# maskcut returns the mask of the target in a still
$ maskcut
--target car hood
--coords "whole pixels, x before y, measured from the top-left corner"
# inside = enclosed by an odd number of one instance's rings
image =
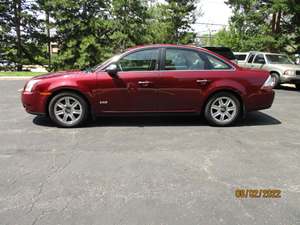
[[[68,70],[70,71],[66,71],[54,72],[48,73],[43,75],[35,76],[34,79],[44,79],[60,77],[65,76],[75,76],[87,74],[85,72],[78,70]]]
[[[269,64],[269,67],[276,68],[282,70],[300,70],[300,65],[288,64]]]

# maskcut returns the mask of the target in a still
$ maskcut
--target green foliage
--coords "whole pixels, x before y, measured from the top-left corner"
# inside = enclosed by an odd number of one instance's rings
[[[52,18],[55,20],[56,36],[56,40],[59,44],[60,51],[54,62],[54,69],[62,68],[66,69],[87,67],[95,64],[102,57],[104,53],[100,47],[110,44],[109,43],[105,36],[110,30],[110,26],[106,21],[107,16],[106,15],[107,6],[105,1],[93,0],[53,0],[49,2]]]
[[[158,4],[149,10],[151,17],[151,24],[150,22],[149,27],[150,43],[162,43],[185,44],[192,43],[195,38],[195,33],[191,32],[191,25],[195,22],[196,10],[196,1],[185,0],[183,1],[168,0],[167,3],[169,4]]]
[[[1,57],[17,63],[20,65],[20,70],[22,64],[42,64],[41,60],[43,53],[43,45],[40,41],[43,35],[42,31],[41,33],[40,21],[37,14],[37,5],[33,2],[28,2],[24,0],[2,0],[0,4],[0,50],[2,54]]]
[[[45,64],[52,63],[51,68],[55,70],[62,69],[84,68],[93,66],[109,57],[113,54],[133,46],[154,43],[178,43],[185,44],[193,42],[196,34],[191,31],[190,26],[195,22],[196,2],[191,0],[168,0],[163,3],[153,5],[145,0],[1,0],[0,11],[0,51],[5,53],[6,58],[20,64]],[[51,62],[49,48],[50,42],[58,43],[59,53],[53,56]],[[50,27],[54,32],[50,38],[49,31]],[[20,33],[16,32],[19,27]]]
[[[231,18],[229,29],[225,30],[222,30],[215,35],[214,40],[214,45],[221,45],[230,47],[236,51],[247,51],[251,50],[280,52],[285,51],[290,51],[292,52],[300,46],[299,29],[300,22],[299,5],[295,0],[275,0],[271,1],[267,0],[228,0],[227,3],[233,10],[233,15]]]
[[[1,77],[6,76],[36,76],[46,74],[43,72],[36,72],[20,71],[9,71],[7,72],[0,72],[0,77],[3,76]]]

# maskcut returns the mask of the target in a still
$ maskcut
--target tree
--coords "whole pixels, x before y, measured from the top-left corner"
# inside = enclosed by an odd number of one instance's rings
[[[140,0],[112,0],[112,2],[100,0],[52,0],[51,7],[52,15],[56,23],[57,39],[60,50],[55,65],[56,68],[84,68],[92,66],[104,60],[117,50],[121,50],[131,46],[145,43],[147,8]]]
[[[112,28],[113,32],[111,32],[110,38],[112,41],[112,48],[115,49],[123,50],[131,46],[145,44],[147,41],[146,34],[147,36],[147,22],[149,19],[149,15],[148,11],[147,6],[144,1],[138,0],[113,0],[110,12],[111,12]]]
[[[50,32],[53,25],[50,21],[51,7],[51,0],[37,0],[38,10],[42,13],[44,14],[44,20],[42,19],[40,20],[42,25],[42,30],[44,35],[41,36],[41,42],[47,45],[47,49],[45,56],[46,54],[47,62],[50,69],[51,67],[51,40],[52,42],[51,34]]]
[[[191,29],[191,25],[194,24],[195,20],[195,12],[197,8],[196,5],[196,1],[186,0],[180,0],[182,1],[174,0],[167,0],[168,5],[166,5],[166,22],[170,25],[169,30],[169,31],[171,35],[170,40],[171,42],[180,43],[190,41],[188,37],[186,36],[190,37],[190,33],[189,30]],[[191,37],[194,38],[196,37]]]
[[[169,0],[164,3],[157,4],[150,8],[149,11],[151,18],[149,22],[149,38],[151,43],[165,43],[184,44],[193,43],[196,36],[196,34],[192,31],[191,26],[195,22],[197,13],[197,6],[196,8],[197,1],[185,0],[181,1],[175,0]]]
[[[298,47],[299,45],[299,22],[299,0],[247,0],[228,0],[227,3],[233,10],[233,15],[231,18],[229,32],[234,34],[227,34],[230,35],[235,35],[236,43],[240,42],[240,45],[230,46],[228,47],[237,47],[241,50],[245,51],[254,50],[277,51],[289,51]],[[221,36],[226,31],[221,31],[217,36]]]
[[[4,53],[7,59],[17,63],[18,67],[18,70],[22,70],[22,65],[34,63],[35,64],[42,64],[43,59],[40,42],[40,38],[42,34],[40,29],[40,25],[38,17],[37,6],[35,2],[28,2],[24,0],[5,0],[1,2],[0,26],[1,24],[1,38],[2,42],[1,49]]]
[[[111,24],[108,13],[108,2],[101,0],[53,0],[49,2],[53,18],[55,22],[56,36],[56,40],[58,43],[60,49],[57,57],[54,63],[54,69],[65,68],[63,69],[80,68],[85,68],[97,64],[107,53],[111,51],[108,37],[108,33],[111,32]]]
[[[5,52],[6,57],[20,65],[18,69],[22,69],[22,64],[48,64],[53,69],[69,69],[78,68],[82,69],[97,64],[117,52],[132,46],[153,43],[177,43],[186,44],[194,41],[195,35],[191,28],[196,16],[196,2],[191,0],[168,0],[163,3],[156,4],[146,0],[1,0],[0,11],[0,46],[1,52]],[[50,46],[52,42],[57,42],[59,51],[55,58],[51,58]],[[54,35],[50,37],[50,28]]]

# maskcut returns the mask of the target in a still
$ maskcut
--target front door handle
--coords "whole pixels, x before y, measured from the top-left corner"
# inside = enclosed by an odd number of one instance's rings
[[[198,79],[200,80],[196,80],[196,83],[202,86],[206,85],[212,81],[205,79]]]
[[[153,83],[150,81],[138,81],[138,84],[143,87],[147,87],[151,85]]]

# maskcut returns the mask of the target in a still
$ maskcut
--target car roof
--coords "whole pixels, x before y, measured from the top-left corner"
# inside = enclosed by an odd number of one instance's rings
[[[261,54],[266,54],[279,55],[284,55],[284,53],[277,53],[265,52],[255,51],[251,51],[248,53]]]
[[[214,52],[202,47],[200,47],[193,45],[188,45],[170,44],[152,44],[148,45],[141,45],[129,48],[124,51],[125,52],[138,50],[150,48],[170,47],[177,48],[181,48],[197,50],[201,50],[209,53],[215,55],[216,55],[220,56]],[[222,58],[224,58],[223,55]]]
[[[251,52],[232,52],[235,54],[249,54]]]
[[[146,48],[150,48],[167,47],[177,47],[184,48],[199,49],[203,49],[203,48],[192,45],[187,45],[171,44],[152,44],[148,45],[140,45],[126,49],[128,50],[126,51],[130,50],[134,50]]]

